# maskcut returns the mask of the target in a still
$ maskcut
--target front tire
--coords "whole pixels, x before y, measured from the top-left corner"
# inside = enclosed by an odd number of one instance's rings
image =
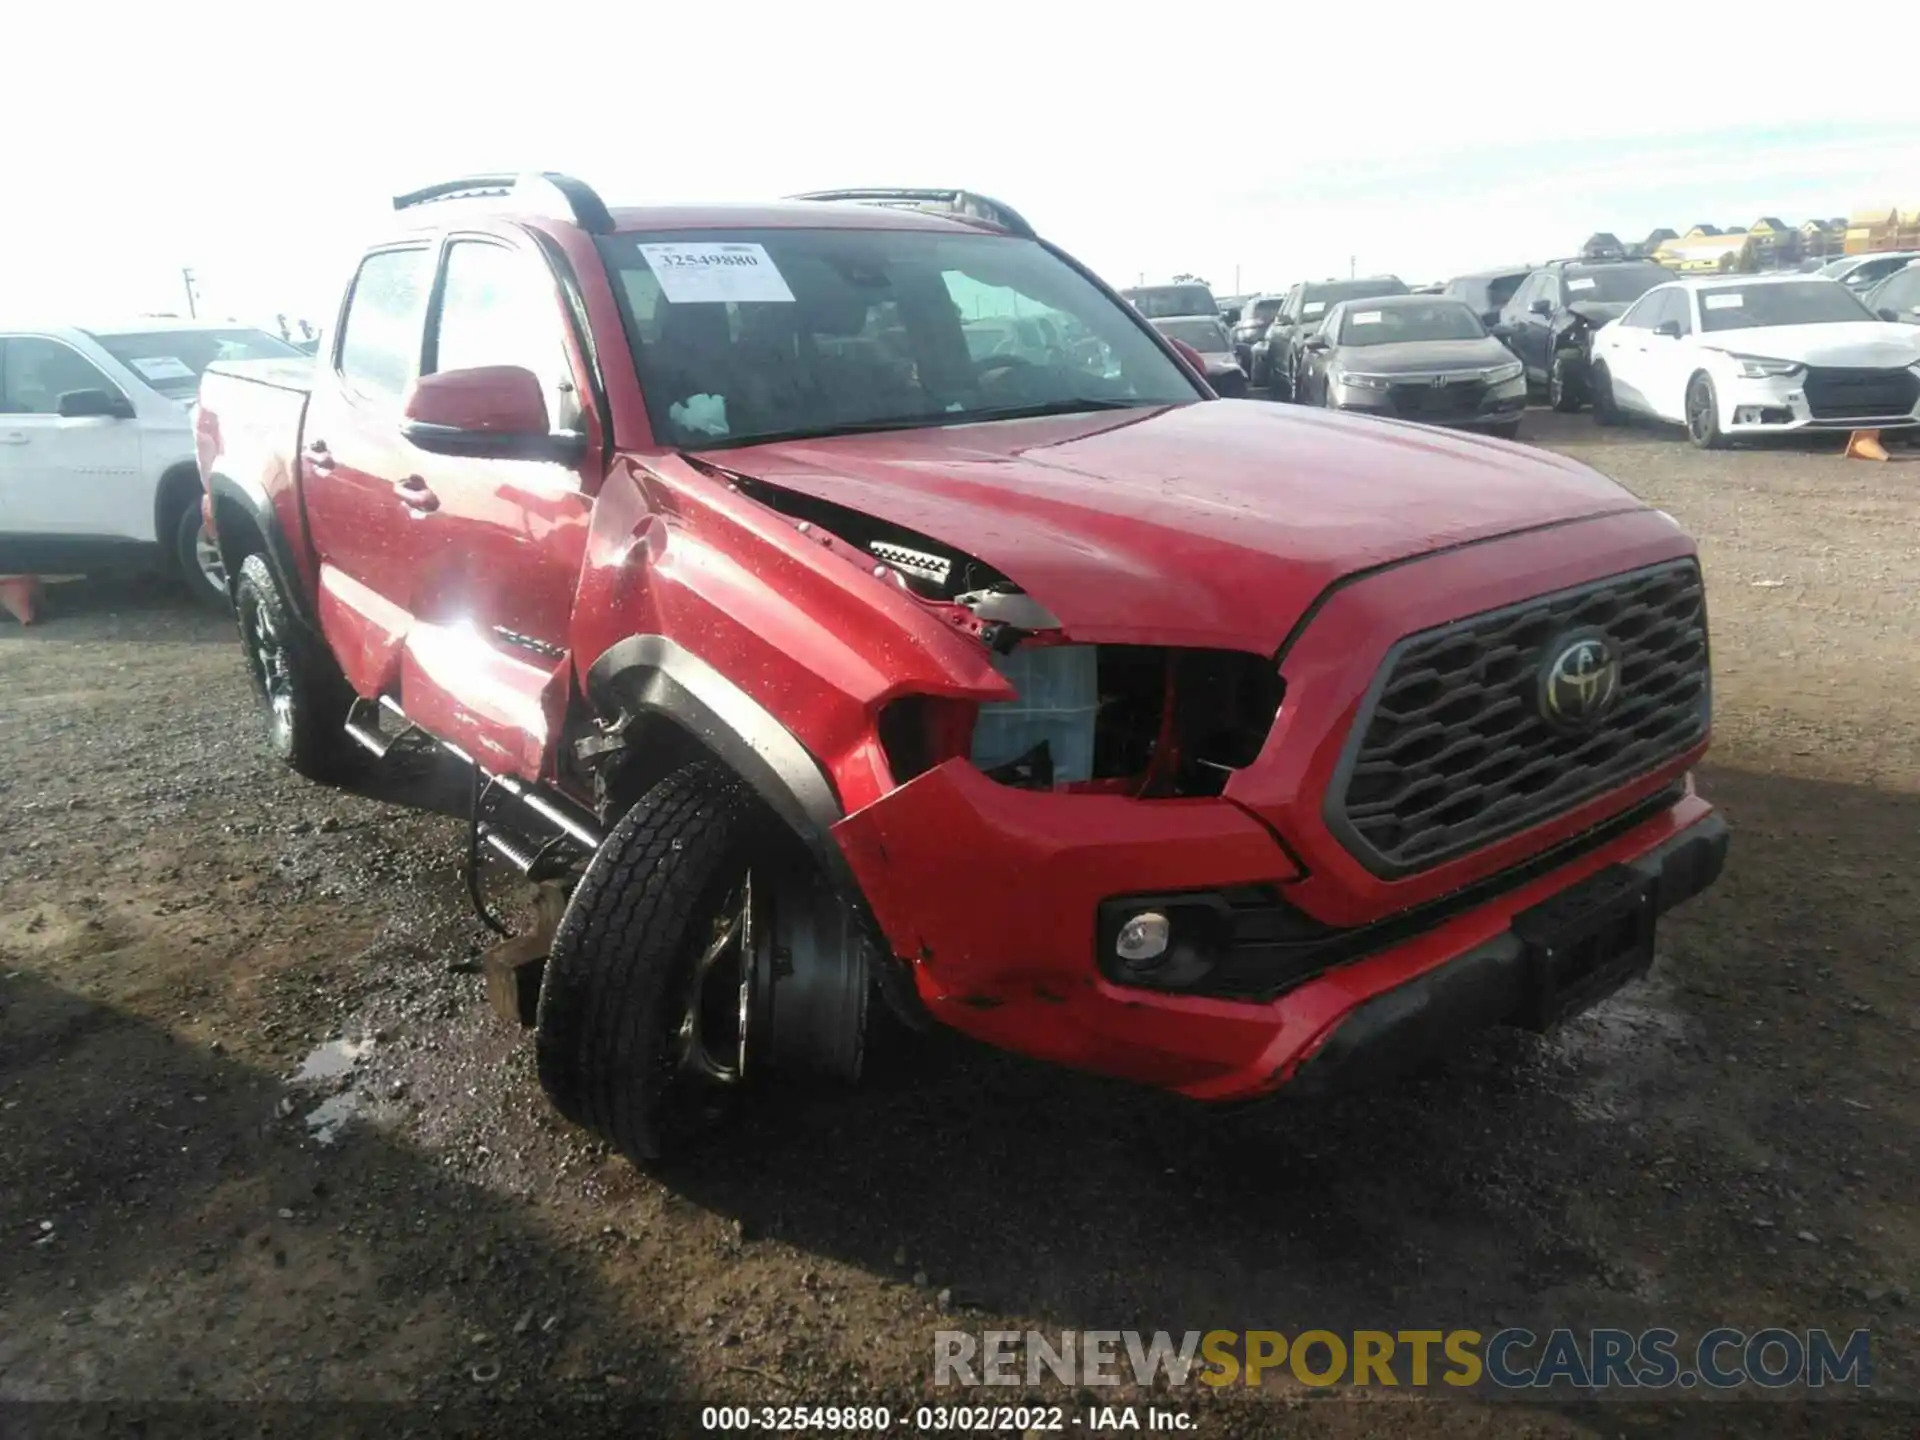
[[[192,504],[182,511],[175,525],[174,544],[175,558],[182,581],[194,599],[211,608],[227,609],[231,607],[226,569],[217,543],[203,519],[198,504]]]
[[[766,829],[750,791],[716,761],[700,760],[667,775],[635,804],[595,854],[569,903],[554,939],[540,989],[536,1054],[541,1085],[562,1115],[609,1140],[638,1165],[669,1159],[727,1116],[745,1079],[747,999],[755,918],[750,839]]]
[[[1554,411],[1562,413],[1575,413],[1582,408],[1584,400],[1578,380],[1572,372],[1573,357],[1565,350],[1554,355],[1550,368],[1548,382],[1548,397]]]
[[[1689,439],[1698,449],[1715,450],[1727,448],[1729,442],[1719,423],[1717,395],[1710,377],[1703,372],[1695,375],[1688,384],[1685,402],[1686,427]]]
[[[235,593],[235,613],[250,676],[266,721],[269,749],[304,778],[334,784],[350,775],[356,760],[343,727],[352,694],[329,653],[297,624],[263,556],[249,555],[241,566]]]
[[[1616,427],[1622,423],[1623,417],[1618,407],[1609,370],[1604,362],[1595,361],[1590,371],[1590,384],[1592,392],[1592,409],[1596,423],[1603,427]]]

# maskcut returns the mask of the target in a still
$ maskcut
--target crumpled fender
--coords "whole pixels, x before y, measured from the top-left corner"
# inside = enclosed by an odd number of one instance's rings
[[[571,650],[583,691],[607,693],[608,667],[595,664],[632,637],[661,637],[700,662],[702,678],[734,692],[787,736],[821,769],[840,814],[858,810],[893,787],[874,724],[882,706],[907,694],[985,701],[1012,699],[1013,691],[991,664],[984,645],[938,618],[883,566],[816,527],[806,527],[741,493],[721,476],[672,455],[641,460],[619,456],[597,498],[574,613]],[[658,646],[633,652],[658,659]],[[735,717],[749,712],[728,700]]]

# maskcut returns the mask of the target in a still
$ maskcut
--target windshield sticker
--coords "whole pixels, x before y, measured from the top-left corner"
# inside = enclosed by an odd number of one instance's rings
[[[1741,308],[1743,304],[1743,294],[1739,290],[1719,293],[1707,293],[1702,295],[1701,302],[1704,308],[1712,310]]]
[[[647,243],[639,247],[659,282],[662,294],[670,303],[795,302],[790,288],[762,245],[755,243],[708,243]]]
[[[1325,301],[1313,301],[1303,303],[1302,312],[1303,316],[1310,316],[1322,313],[1325,308]]]
[[[1351,315],[1351,323],[1358,325],[1383,323],[1383,313],[1378,311],[1358,312]]]
[[[160,382],[196,379],[195,372],[178,358],[170,356],[133,358],[128,362],[142,377],[151,382]]]
[[[1591,277],[1574,277],[1567,280],[1567,288],[1571,291],[1584,291],[1596,288],[1596,280]]]

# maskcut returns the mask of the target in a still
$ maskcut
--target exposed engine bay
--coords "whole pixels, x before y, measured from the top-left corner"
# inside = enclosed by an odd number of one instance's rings
[[[1255,759],[1277,714],[1284,687],[1270,657],[1238,651],[1068,643],[1055,616],[1007,576],[945,543],[839,505],[729,472],[741,491],[805,526],[816,525],[893,572],[928,609],[988,647],[994,665],[1019,694],[1014,701],[967,707],[963,717],[951,703],[916,698],[894,703],[882,717],[881,735],[900,781],[960,752],[999,783],[1027,789],[1115,793],[1151,798],[1219,794],[1231,773]]]

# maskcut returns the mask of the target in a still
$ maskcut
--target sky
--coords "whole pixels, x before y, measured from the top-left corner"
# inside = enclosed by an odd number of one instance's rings
[[[1571,252],[1595,229],[1637,239],[1653,227],[1842,215],[1866,207],[1920,208],[1920,100],[1906,58],[1920,52],[1920,4],[1855,0],[1834,12],[1727,8],[1725,24],[1673,5],[1479,4],[1471,14],[1424,4],[1125,6],[975,0],[959,5],[704,0],[698,4],[431,5],[403,0],[271,6],[172,0],[163,6],[17,7],[0,54],[11,139],[0,159],[0,318],[99,323],[124,314],[184,309],[182,266],[195,271],[202,312],[260,322],[280,312],[322,321],[357,249],[389,218],[393,193],[470,171],[554,169],[584,177],[612,204],[757,199],[818,187],[883,184],[961,186],[1002,199],[1117,286],[1194,272],[1224,295],[1345,273],[1391,271],[1412,282]]]

